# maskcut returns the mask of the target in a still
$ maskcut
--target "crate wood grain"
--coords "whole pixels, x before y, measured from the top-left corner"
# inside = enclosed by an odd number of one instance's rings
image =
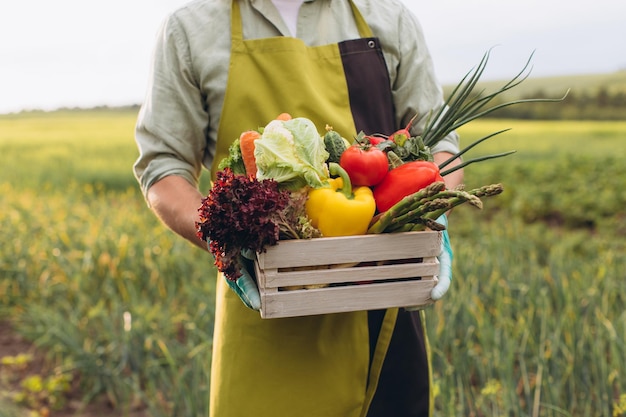
[[[426,306],[432,303],[430,292],[436,283],[439,265],[436,257],[441,249],[441,233],[433,231],[396,233],[282,241],[277,245],[269,247],[266,252],[257,254],[255,267],[261,299],[261,318],[289,317],[410,306]]]

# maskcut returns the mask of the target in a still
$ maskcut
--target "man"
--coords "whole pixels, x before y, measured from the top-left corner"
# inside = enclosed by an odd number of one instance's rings
[[[205,250],[207,244],[197,239],[195,225],[202,196],[196,185],[203,166],[215,173],[218,162],[227,154],[230,143],[244,130],[258,128],[282,112],[311,119],[318,126],[329,124],[344,137],[352,137],[360,130],[370,133],[390,133],[406,124],[416,114],[423,116],[442,104],[442,96],[418,22],[399,1],[351,0],[195,0],[172,14],[165,21],[157,41],[147,97],[140,113],[136,136],[141,155],[133,168],[150,207],[169,228]],[[222,277],[218,277],[210,401],[212,417],[260,416],[289,417],[427,416],[432,411],[427,347],[420,313],[396,309],[283,319],[261,320],[258,313],[244,306]],[[434,149],[436,160],[444,160],[458,151],[458,138],[452,134]],[[445,179],[450,187],[460,183],[463,171]],[[441,293],[448,289],[444,278]],[[423,126],[424,117],[415,126]]]

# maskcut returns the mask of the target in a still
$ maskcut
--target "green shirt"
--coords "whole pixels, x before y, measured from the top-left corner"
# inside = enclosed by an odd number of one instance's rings
[[[203,166],[211,168],[227,79],[230,53],[230,12],[231,0],[195,0],[170,14],[165,20],[157,36],[145,100],[140,112],[135,135],[140,154],[134,166],[134,171],[144,194],[154,182],[168,175],[179,175],[196,185]],[[414,126],[419,131],[429,111],[443,104],[442,90],[435,76],[432,60],[425,43],[422,30],[415,16],[398,0],[353,0],[375,34],[380,39],[390,76],[398,126],[404,126],[416,114],[423,116]],[[359,37],[349,2],[345,0],[309,0],[304,2],[300,10],[297,25],[297,36],[313,47]],[[290,35],[279,13],[270,0],[241,0],[241,9],[244,26],[244,37],[248,39]],[[459,148],[458,137],[453,133],[437,145],[433,151],[457,152]]]

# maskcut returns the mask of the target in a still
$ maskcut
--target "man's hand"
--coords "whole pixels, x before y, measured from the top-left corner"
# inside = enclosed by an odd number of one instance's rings
[[[453,254],[447,229],[447,216],[444,214],[437,219],[437,222],[445,226],[446,228],[442,233],[442,239],[441,252],[438,258],[440,264],[440,268],[437,285],[431,290],[431,298],[436,301],[442,298],[448,290],[452,279],[452,266]]]
[[[241,264],[243,265],[240,271],[242,275],[234,281],[224,277],[229,287],[238,295],[241,300],[247,307],[257,311],[259,310],[261,305],[260,298],[260,294],[255,280],[249,270],[253,270],[252,259],[242,252],[241,259]]]

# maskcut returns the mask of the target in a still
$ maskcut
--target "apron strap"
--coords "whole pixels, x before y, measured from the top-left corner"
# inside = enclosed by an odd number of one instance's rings
[[[427,353],[428,373],[429,400],[429,416],[434,416],[434,394],[433,387],[434,381],[431,363],[432,363],[432,353],[429,341],[426,324],[426,314],[425,310],[420,310],[419,312],[424,338],[424,345]]]
[[[383,321],[377,341],[370,368],[370,374],[364,402],[361,414],[361,417],[366,417],[377,389],[384,361],[388,350],[398,314],[398,308],[386,309]]]
[[[232,0],[231,17],[231,27],[232,25],[231,34],[231,39],[234,44],[235,41],[242,42],[243,40],[243,30],[241,14],[239,3],[237,0]]]
[[[350,4],[355,18],[356,23],[359,33],[362,38],[370,38],[374,36],[369,26],[356,6],[352,0],[350,0]]]

